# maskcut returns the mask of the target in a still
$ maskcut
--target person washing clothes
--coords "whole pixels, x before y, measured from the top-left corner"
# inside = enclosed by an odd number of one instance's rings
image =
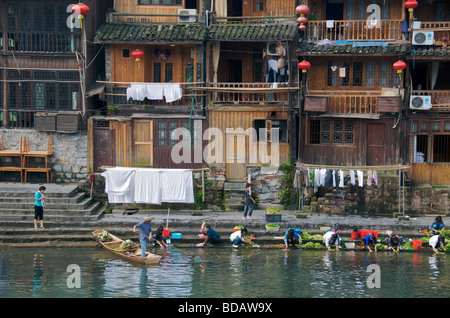
[[[247,243],[253,246],[254,244],[251,240],[246,238],[245,236],[247,233],[248,232],[246,228],[245,227],[241,229],[241,230],[233,232],[230,236],[230,240],[233,245],[233,247],[238,247],[243,244],[246,243]]]
[[[340,239],[337,233],[332,231],[329,231],[325,233],[323,237],[323,240],[328,250],[331,250],[331,246],[334,245],[335,245],[336,249],[336,251],[340,249],[339,248]]]
[[[434,235],[429,239],[429,244],[432,248],[436,255],[438,253],[438,249],[441,248],[445,251],[446,251],[446,248],[444,246],[445,241],[445,237],[443,235],[438,234]]]
[[[433,222],[430,227],[430,229],[433,235],[439,234],[439,231],[445,230],[445,224],[444,224],[441,216],[437,216]]]
[[[199,237],[205,239],[204,242],[198,244],[198,246],[205,246],[206,243],[216,244],[221,242],[220,236],[215,230],[210,227],[210,225],[205,225],[204,230],[202,227],[202,234],[199,234]]]
[[[372,252],[372,250],[370,246],[371,245],[373,244],[374,246],[375,252],[377,252],[377,240],[376,236],[372,234],[369,234],[362,238],[363,246],[363,250],[367,246],[370,252]]]
[[[285,249],[288,249],[290,243],[293,246],[295,246],[299,244],[301,239],[300,237],[300,233],[295,233],[295,230],[291,228],[292,229],[288,229],[285,233],[284,239]]]
[[[401,247],[403,244],[403,237],[400,235],[394,235],[392,231],[389,231],[387,232],[388,236],[386,239],[386,244],[387,242],[388,249],[392,249],[394,252],[398,252]]]

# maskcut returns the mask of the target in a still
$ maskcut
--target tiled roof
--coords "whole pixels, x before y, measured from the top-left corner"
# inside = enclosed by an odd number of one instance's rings
[[[409,52],[409,57],[413,58],[416,57],[450,57],[450,48],[443,48],[439,46],[414,46]]]
[[[392,44],[384,46],[380,45],[368,46],[355,46],[355,47],[351,44],[343,44],[321,45],[313,43],[304,42],[300,42],[298,45],[299,47],[297,51],[298,55],[312,56],[319,55],[386,55],[405,55],[409,52],[409,48],[407,44]]]
[[[149,23],[142,24],[136,23],[104,23],[97,31],[95,41],[100,43],[111,42],[202,42],[206,39],[207,29],[202,23],[188,23],[184,24],[180,23],[165,24]]]
[[[239,24],[223,23],[217,23],[210,26],[208,32],[208,40],[223,40],[246,41],[264,41],[287,40],[293,40],[298,34],[298,22],[283,22],[281,23],[265,23],[259,24],[243,23]]]

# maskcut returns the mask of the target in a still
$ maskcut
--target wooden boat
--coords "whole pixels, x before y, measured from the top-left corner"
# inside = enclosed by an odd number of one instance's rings
[[[137,262],[143,264],[158,264],[162,256],[161,256],[147,252],[145,257],[141,257],[141,249],[139,248],[133,253],[127,253],[123,251],[117,250],[115,249],[120,246],[124,241],[116,236],[108,232],[108,234],[112,240],[107,242],[104,242],[98,239],[98,235],[106,230],[98,229],[92,233],[99,244],[101,244],[103,247],[117,255],[118,255],[127,260]]]

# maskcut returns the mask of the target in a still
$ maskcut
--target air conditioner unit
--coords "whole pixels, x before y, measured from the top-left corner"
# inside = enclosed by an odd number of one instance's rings
[[[415,45],[434,45],[434,32],[432,31],[426,31],[428,32],[422,31],[414,31],[413,33],[412,44]]]
[[[197,10],[195,9],[178,9],[178,22],[196,22],[197,20]]]
[[[431,100],[431,96],[422,96],[424,95],[417,96],[411,95],[410,102],[410,109],[421,110],[428,110],[432,108]]]

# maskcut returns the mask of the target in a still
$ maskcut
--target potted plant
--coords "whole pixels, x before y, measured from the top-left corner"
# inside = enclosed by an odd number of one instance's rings
[[[273,207],[269,207],[265,209],[265,218],[266,222],[281,222],[282,211],[277,208]]]
[[[275,232],[279,230],[280,229],[280,225],[279,224],[271,223],[267,223],[265,227],[266,227],[266,231],[269,232]]]
[[[449,40],[447,36],[445,36],[441,38],[442,46],[442,47],[446,48],[444,47],[447,47],[448,43],[448,39]]]

